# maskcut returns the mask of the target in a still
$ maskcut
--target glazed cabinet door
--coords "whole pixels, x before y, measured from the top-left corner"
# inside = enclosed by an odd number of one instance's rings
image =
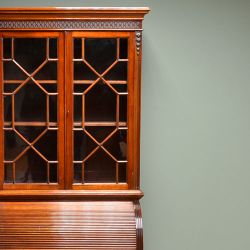
[[[0,128],[1,126],[0,139],[1,146],[0,159],[1,168],[0,181],[3,189],[58,189],[64,187],[64,40],[63,33],[55,32],[2,32],[0,43],[0,77],[1,84],[0,95]]]
[[[0,183],[3,189],[136,189],[136,176],[138,148],[136,133],[139,124],[137,120],[139,86],[135,80],[135,64],[136,60],[135,33],[126,31],[118,32],[109,31],[87,32],[72,31],[74,32],[2,32],[0,43],[0,62],[1,84],[0,95],[1,99],[0,126],[2,130],[0,134],[1,149],[0,153],[1,161]]]
[[[134,50],[132,49],[134,45],[134,37],[132,32],[72,32],[67,35],[66,40],[66,47],[68,48],[67,59],[68,74],[66,79],[67,85],[67,107],[68,111],[67,124],[67,176],[66,182],[68,188],[79,189],[127,189],[131,183],[132,161],[133,154],[131,146],[133,142],[133,120],[129,113],[133,111],[133,70]]]

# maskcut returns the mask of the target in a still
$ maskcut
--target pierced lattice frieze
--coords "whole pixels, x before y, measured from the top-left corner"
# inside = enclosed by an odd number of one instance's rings
[[[125,29],[134,30],[141,29],[142,27],[142,22],[140,21],[80,21],[76,20],[70,21],[65,20],[61,21],[60,20],[56,21],[50,21],[46,20],[42,21],[41,20],[21,21],[9,21],[1,20],[0,23],[0,28],[5,29],[47,29],[61,29],[65,30],[68,29],[81,29],[79,30],[86,29],[100,30],[111,29],[120,29],[124,30]]]

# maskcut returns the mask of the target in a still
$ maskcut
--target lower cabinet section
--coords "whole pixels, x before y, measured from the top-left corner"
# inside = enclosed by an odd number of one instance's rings
[[[36,201],[15,202],[9,201],[7,202],[0,202],[0,249],[96,249],[115,249],[132,250],[143,249],[142,238],[142,231],[141,214],[139,202],[125,201]]]

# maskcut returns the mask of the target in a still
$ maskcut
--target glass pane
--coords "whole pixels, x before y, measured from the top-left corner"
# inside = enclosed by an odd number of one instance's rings
[[[74,163],[74,183],[81,183],[82,181],[82,164],[76,163]]]
[[[74,84],[74,93],[84,93],[84,91],[91,85],[89,84]]]
[[[112,84],[112,86],[119,94],[123,94],[122,93],[124,94],[127,93],[128,90],[127,85],[128,84]]]
[[[128,39],[126,38],[121,38],[120,41],[120,53],[119,58],[122,59],[127,59],[128,57]]]
[[[51,61],[49,62],[47,62],[35,76],[35,79],[40,80],[57,80],[57,62]]]
[[[23,156],[16,161],[16,174],[15,181],[18,183],[42,183],[47,182],[47,164],[34,150],[30,149],[23,155]]]
[[[57,38],[50,38],[49,41],[49,58],[57,58]]]
[[[58,118],[57,120],[57,110],[58,112],[57,103],[57,97],[56,95],[53,95],[49,96],[49,121],[52,122],[57,122]]]
[[[74,63],[74,80],[96,80],[98,76],[83,62],[79,61],[75,62]]]
[[[82,58],[82,39],[80,38],[75,38],[74,41],[74,58],[78,59],[81,58]]]
[[[16,126],[15,129],[27,140],[31,143],[32,142],[47,128],[44,126],[34,126],[36,127],[30,126]]]
[[[82,161],[86,157],[95,149],[97,145],[96,144],[85,132],[77,130],[78,131],[74,131],[74,160],[77,161]]]
[[[57,84],[46,84],[42,82],[41,81],[41,85],[43,89],[45,89],[48,93],[52,94],[56,94],[57,92]]]
[[[99,73],[103,73],[116,59],[117,43],[117,39],[111,38],[86,38],[85,41],[85,53],[84,51],[86,61],[91,64],[92,67]]]
[[[3,62],[4,80],[25,80],[28,76],[12,61],[7,61]]]
[[[17,62],[27,71],[31,73],[34,71],[45,61],[46,57],[46,39],[44,38],[38,38],[40,39],[32,38],[15,38],[14,45],[14,57]]]
[[[127,95],[121,95],[119,96],[120,100],[119,113],[120,122],[127,122]]]
[[[4,96],[4,121],[8,122],[11,121],[12,111],[12,105],[11,96]]]
[[[74,98],[74,122],[82,122],[82,96],[78,95],[75,95]]]
[[[88,121],[115,121],[116,119],[116,94],[111,90],[109,86],[104,83],[100,81],[85,95],[85,120]]]
[[[118,160],[126,160],[127,158],[127,130],[125,129],[119,129],[104,145],[105,148]]]
[[[34,83],[30,81],[21,88],[15,95],[15,120],[18,121],[46,121],[46,94]]]
[[[108,137],[115,129],[117,127],[109,126],[88,126],[90,127],[86,127],[86,129],[97,141],[101,143],[104,139]]]
[[[48,160],[51,161],[56,161],[57,159],[57,131],[55,130],[48,130],[34,145],[37,150]],[[49,146],[48,148],[48,144],[49,142]]]
[[[116,166],[115,161],[110,158],[107,153],[106,153],[101,149],[99,149],[95,154],[86,161],[84,171],[84,178],[85,176],[84,182],[89,183],[96,183],[94,182],[101,183],[107,183],[111,182],[115,183],[116,181]]]
[[[50,170],[49,168],[49,174],[50,172],[49,178],[51,183],[57,183],[58,181],[58,173],[57,175],[58,168],[57,163],[50,163],[49,166]]]
[[[5,160],[10,161],[15,159],[28,145],[24,140],[20,138],[20,136],[12,130],[5,130],[4,133],[4,156]]]
[[[105,74],[104,78],[107,80],[127,80],[128,76],[127,78],[128,71],[127,73],[127,62],[119,62],[106,74]]]
[[[13,183],[13,171],[12,164],[5,163],[4,166],[4,182],[7,183]]]
[[[11,38],[4,38],[3,41],[3,57],[6,59],[10,59],[11,57]]]
[[[4,84],[4,93],[12,93],[20,86],[21,82],[18,84],[11,84],[13,83]]]
[[[127,181],[127,164],[125,163],[119,163],[119,182],[124,183],[128,182]]]

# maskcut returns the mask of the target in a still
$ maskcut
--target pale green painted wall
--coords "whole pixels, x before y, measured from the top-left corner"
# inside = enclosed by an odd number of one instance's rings
[[[24,0],[20,1],[2,0],[0,6],[144,6],[148,6],[153,9],[144,22],[143,72],[142,115],[142,144],[141,148],[142,188],[145,192],[145,197],[142,202],[143,207],[145,234],[145,250],[250,250],[250,244],[250,50],[250,0],[174,0],[150,1],[128,0],[120,1],[110,0],[80,1]]]

